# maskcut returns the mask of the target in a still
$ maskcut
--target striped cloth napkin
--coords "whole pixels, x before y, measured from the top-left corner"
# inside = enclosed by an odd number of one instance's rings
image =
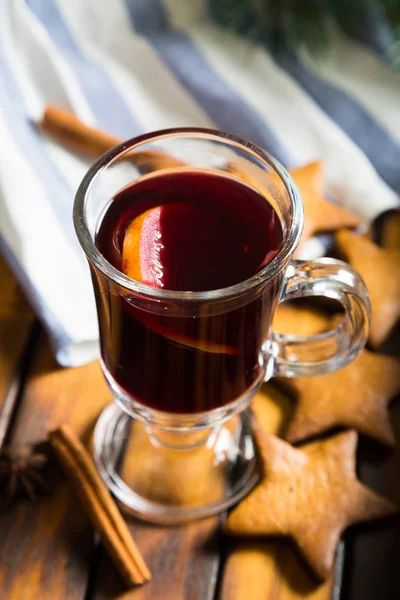
[[[222,129],[253,141],[273,154],[288,168],[320,158],[326,166],[326,192],[331,199],[358,213],[367,222],[384,210],[398,206],[400,186],[400,76],[365,43],[356,43],[333,29],[331,50],[322,60],[300,50],[296,56],[270,55],[262,46],[217,28],[208,15],[208,0],[114,0],[105,3],[94,0],[2,0],[0,10],[0,231],[2,251],[22,284],[32,304],[50,334],[58,361],[64,365],[78,365],[94,358],[98,351],[98,332],[89,273],[73,231],[71,213],[75,191],[89,163],[41,135],[33,123],[41,118],[45,105],[51,102],[74,112],[82,120],[123,139],[164,127],[197,125]]]

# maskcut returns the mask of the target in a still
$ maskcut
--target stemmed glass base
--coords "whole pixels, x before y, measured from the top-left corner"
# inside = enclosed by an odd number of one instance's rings
[[[218,514],[236,503],[246,495],[258,481],[258,472],[251,426],[251,417],[249,409],[227,421],[210,429],[185,432],[172,431],[146,425],[127,414],[115,402],[104,409],[96,425],[94,437],[94,457],[98,470],[111,491],[128,511],[141,519],[162,524],[174,524]]]

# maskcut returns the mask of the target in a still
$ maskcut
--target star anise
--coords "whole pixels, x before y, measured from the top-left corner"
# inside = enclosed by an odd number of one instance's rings
[[[48,491],[48,488],[44,474],[44,469],[48,461],[46,454],[34,448],[26,447],[17,453],[6,447],[0,454],[0,488],[1,506],[4,511],[10,508],[17,496],[22,495],[28,496],[31,501],[35,500],[38,494]]]

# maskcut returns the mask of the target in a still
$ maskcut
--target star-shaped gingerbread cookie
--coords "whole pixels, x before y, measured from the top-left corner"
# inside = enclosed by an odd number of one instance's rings
[[[224,526],[225,533],[238,536],[289,536],[294,540],[306,560],[319,578],[324,579],[328,576],[333,566],[336,548],[342,532],[350,525],[363,521],[387,516],[397,511],[394,504],[374,492],[358,481],[355,474],[357,435],[354,431],[348,431],[321,442],[314,443],[303,449],[297,449],[276,437],[265,433],[257,426],[255,433],[263,471],[261,483],[230,513]]]
[[[388,414],[388,405],[400,392],[400,361],[392,357],[377,354],[364,350],[353,362],[337,372],[310,378],[296,378],[282,380],[282,384],[291,391],[296,400],[294,411],[284,438],[293,443],[301,441],[337,426],[353,428],[366,435],[386,444],[393,446],[395,441]]]
[[[347,230],[341,230],[336,235],[338,251],[343,259],[349,263],[363,277],[369,292],[371,303],[371,324],[369,338],[369,345],[375,349],[379,347],[389,335],[400,318],[400,250],[383,249],[364,237],[358,236]]]
[[[331,326],[328,316],[322,311],[316,309],[303,306],[299,307],[290,302],[283,302],[277,306],[272,323],[272,330],[281,334],[291,334],[300,336],[309,335],[315,335],[329,330]]]
[[[352,213],[345,209],[326,200],[323,194],[324,185],[323,176],[323,167],[321,162],[316,161],[299,168],[288,170],[296,184],[303,200],[304,208],[304,226],[302,238],[302,242],[306,239],[317,233],[330,232],[343,228],[352,228],[357,227],[360,223],[359,219]]]
[[[315,161],[289,171],[298,188],[303,201],[304,209],[304,226],[301,243],[316,233],[332,232],[342,228],[355,228],[360,224],[360,220],[354,214],[343,208],[328,201],[324,196],[323,191],[324,187],[323,166],[321,162]],[[283,184],[274,174],[269,174],[266,182],[261,183],[258,172],[250,162],[242,160],[237,160],[233,163],[229,163],[228,170],[231,174],[243,180],[256,188],[270,200],[273,206],[275,196],[272,192],[271,184],[275,189],[275,194],[283,191]]]

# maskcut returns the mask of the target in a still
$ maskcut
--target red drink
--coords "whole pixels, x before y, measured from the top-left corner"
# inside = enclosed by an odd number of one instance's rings
[[[200,291],[218,289],[244,281],[255,274],[277,254],[282,241],[281,224],[274,210],[260,193],[231,177],[208,171],[173,171],[143,178],[120,191],[112,200],[102,220],[96,239],[98,249],[112,265],[131,277],[163,290]],[[142,404],[168,413],[197,413],[217,408],[237,399],[259,378],[261,371],[259,356],[262,343],[266,337],[277,296],[276,286],[281,282],[275,279],[273,285],[265,285],[248,303],[233,310],[200,314],[196,316],[160,314],[143,310],[127,297],[111,294],[105,279],[97,279],[96,295],[101,331],[102,355],[105,365],[117,384],[130,396]]]

